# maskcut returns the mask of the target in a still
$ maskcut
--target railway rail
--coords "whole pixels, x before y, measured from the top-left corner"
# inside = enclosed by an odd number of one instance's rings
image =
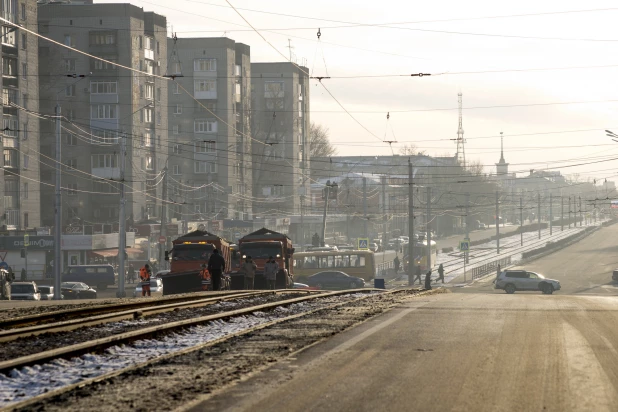
[[[9,377],[22,376],[22,372],[36,367],[40,374],[50,362],[58,363],[57,359],[72,359],[85,354],[100,353],[109,348],[141,342],[148,339],[165,339],[162,335],[168,336],[174,332],[182,330],[185,334],[191,333],[189,328],[204,325],[209,326],[200,330],[217,329],[218,322],[233,322],[241,318],[248,326],[244,327],[242,323],[231,332],[211,335],[207,342],[198,339],[196,344],[178,351],[173,351],[156,356],[144,363],[131,362],[129,366],[123,365],[107,370],[103,369],[94,377],[57,388],[45,389],[45,392],[23,401],[6,405],[8,410],[14,410],[53,396],[120,374],[133,368],[157,361],[164,357],[171,357],[190,352],[206,346],[211,345],[292,319],[311,314],[318,311],[336,307],[367,298],[373,294],[368,292],[380,292],[380,295],[398,293],[407,289],[387,291],[365,288],[361,289],[315,294],[220,313],[141,329],[125,333],[22,357],[0,363],[0,372]],[[247,317],[252,316],[258,319],[248,323]],[[272,314],[271,317],[263,317],[265,312]],[[63,365],[72,361],[61,361]],[[45,380],[43,375],[36,378]],[[135,359],[143,359],[138,354]],[[0,406],[4,402],[0,398]]]

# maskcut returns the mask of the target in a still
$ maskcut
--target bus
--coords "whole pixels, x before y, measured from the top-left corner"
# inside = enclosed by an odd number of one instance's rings
[[[294,264],[294,273],[296,278],[305,278],[319,272],[326,271],[340,271],[352,276],[356,276],[368,281],[374,278],[376,274],[376,264],[374,252],[365,250],[346,250],[344,251],[316,251],[295,253],[293,256]]]
[[[425,238],[424,240],[415,242],[414,253],[416,258],[415,261],[415,265],[420,267],[423,274],[428,270],[433,268],[435,266],[437,258],[437,242],[431,241],[430,249],[431,263],[431,268],[428,267],[427,262],[427,241]],[[408,253],[407,252],[403,260],[403,267],[406,274],[408,270],[409,258]]]

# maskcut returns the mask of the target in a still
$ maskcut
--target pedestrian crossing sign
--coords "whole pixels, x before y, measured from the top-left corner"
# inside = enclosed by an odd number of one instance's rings
[[[461,241],[460,244],[460,251],[464,252],[468,252],[469,250],[469,242],[468,240],[466,241]]]
[[[368,250],[369,248],[368,243],[369,245],[369,239],[367,238],[359,238],[357,241],[357,249],[360,250]]]

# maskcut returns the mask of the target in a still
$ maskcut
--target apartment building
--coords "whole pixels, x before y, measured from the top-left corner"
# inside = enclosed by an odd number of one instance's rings
[[[24,109],[38,111],[39,97],[37,37],[7,23],[2,25],[2,109],[3,113],[2,136],[2,147],[4,158],[4,170],[0,177],[0,189],[4,197],[0,214],[0,226],[5,226],[9,229],[23,229],[41,226],[40,206],[38,181],[40,173],[38,157],[40,131],[38,118],[27,113]],[[2,17],[27,29],[37,31],[37,5],[35,0],[0,0]]]
[[[41,95],[41,112],[53,114],[57,103],[61,107],[62,121],[62,150],[61,155],[63,196],[63,226],[84,223],[112,223],[118,221],[119,207],[120,154],[122,143],[126,145],[126,169],[124,179],[126,190],[126,217],[131,222],[159,217],[162,194],[162,173],[167,159],[168,137],[167,110],[168,80],[155,77],[167,73],[167,51],[166,18],[130,4],[92,4],[92,1],[72,2],[67,1],[39,5],[38,16],[40,34],[66,45],[112,62],[143,71],[148,74],[132,72],[43,40],[39,43]],[[55,178],[54,163],[42,156],[41,185],[44,224],[53,225],[52,195]],[[42,121],[41,150],[44,156],[55,158],[55,124],[49,121]]]
[[[254,164],[253,173],[254,211],[255,215],[266,214],[296,214],[300,212],[301,197],[308,195],[309,177],[309,145],[308,136],[310,124],[309,83],[308,69],[288,62],[278,63],[252,63],[252,109],[251,124],[253,135],[257,141],[252,144]]]
[[[168,39],[171,73],[175,82],[170,84],[169,95],[170,154],[169,167],[169,190],[173,200],[182,204],[175,207],[172,216],[184,220],[252,219],[252,181],[251,134],[249,112],[251,100],[251,70],[249,46],[227,38],[182,38]]]

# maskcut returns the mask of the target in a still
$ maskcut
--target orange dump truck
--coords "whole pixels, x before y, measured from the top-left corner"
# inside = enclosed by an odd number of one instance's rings
[[[292,258],[294,251],[291,239],[285,235],[265,228],[262,228],[241,238],[238,243],[241,260],[247,256],[251,256],[257,267],[255,275],[254,285],[255,289],[266,289],[266,281],[264,275],[264,266],[270,256],[274,258],[278,264],[280,269],[277,274],[276,285],[277,289],[291,288],[293,285],[293,277]]]
[[[226,262],[225,274],[230,272],[230,245],[228,241],[220,237],[205,231],[196,230],[179,237],[172,242],[173,246],[172,250],[166,253],[165,259],[170,261],[170,273],[162,276],[164,295],[193,292],[202,290],[202,279],[200,273],[203,270],[202,265],[207,265],[209,259],[214,250],[217,249]]]

